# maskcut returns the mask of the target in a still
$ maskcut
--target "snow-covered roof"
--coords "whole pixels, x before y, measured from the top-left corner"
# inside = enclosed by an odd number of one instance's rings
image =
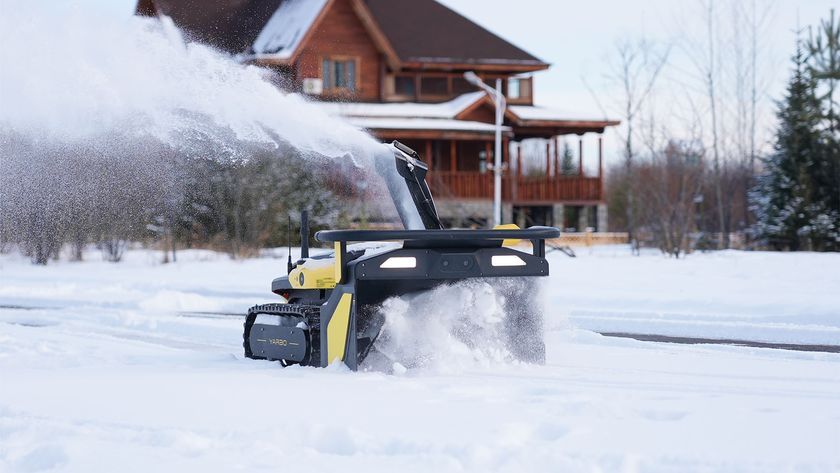
[[[555,121],[569,121],[582,122],[595,121],[599,122],[606,121],[612,121],[603,117],[599,117],[589,114],[584,114],[557,109],[539,106],[515,105],[508,106],[508,110],[522,120]]]
[[[321,105],[330,113],[343,116],[372,117],[434,118],[453,118],[459,113],[483,97],[486,93],[478,91],[461,95],[447,102],[439,103],[325,103]]]
[[[253,56],[264,58],[268,56],[278,59],[289,59],[295,52],[303,38],[314,22],[328,0],[285,0],[267,22],[252,45]]]
[[[434,118],[367,117],[348,117],[347,120],[352,124],[358,127],[366,129],[393,130],[434,130],[457,131],[480,132],[494,133],[495,129],[495,125],[487,123],[454,119]],[[511,131],[510,127],[502,127],[502,131]]]
[[[456,119],[458,115],[486,96],[485,92],[477,91],[461,95],[447,102],[439,103],[357,103],[325,102],[318,104],[330,114],[340,116],[359,127],[367,129],[441,130],[456,131],[487,132],[492,133],[495,129],[494,124],[481,122]],[[600,124],[610,120],[538,106],[530,106],[514,105],[507,108],[521,121],[582,122],[596,122]],[[504,131],[510,131],[511,127],[504,127]]]

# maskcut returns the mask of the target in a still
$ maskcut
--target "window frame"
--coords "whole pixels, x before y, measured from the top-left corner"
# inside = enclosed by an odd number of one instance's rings
[[[393,73],[391,77],[393,89],[388,98],[392,100],[403,100],[408,99],[413,101],[418,100],[419,82],[419,77],[417,74],[405,73]],[[412,94],[401,94],[397,92],[396,83],[398,77],[411,79],[414,89]]]
[[[517,77],[513,76],[507,78],[505,82],[505,96],[509,104],[525,104],[529,105],[533,104],[533,76],[523,77]],[[510,90],[510,81],[514,80],[518,82],[518,88],[519,96],[515,98],[509,96]],[[523,94],[523,83],[527,83],[527,94]]]
[[[360,70],[361,60],[359,56],[341,55],[329,55],[321,57],[319,68],[320,68],[320,77],[323,82],[323,88],[322,95],[357,95],[360,91]],[[335,71],[335,63],[353,63],[353,89],[344,86],[340,87],[334,86],[335,80],[333,76]],[[327,61],[331,65],[329,73],[329,84],[327,81],[327,76],[325,73],[325,64]]]
[[[452,96],[452,74],[444,73],[422,73],[417,75],[417,88],[416,94],[418,102],[439,102],[449,100]],[[423,79],[442,79],[445,81],[446,85],[444,93],[440,94],[430,94],[424,93],[422,85]]]

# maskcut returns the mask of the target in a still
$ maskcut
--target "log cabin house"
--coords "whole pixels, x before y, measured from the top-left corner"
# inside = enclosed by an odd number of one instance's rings
[[[228,52],[241,61],[275,70],[283,87],[318,99],[325,108],[385,141],[397,139],[418,151],[430,168],[429,179],[442,219],[456,225],[483,225],[491,220],[493,191],[494,105],[490,97],[463,79],[464,72],[473,71],[491,86],[500,78],[507,103],[503,132],[503,220],[524,225],[547,224],[566,228],[607,230],[607,211],[604,199],[602,135],[606,127],[618,125],[618,121],[581,116],[534,105],[534,74],[549,68],[548,64],[434,0],[221,0],[200,5],[190,0],[138,0],[137,15],[167,15],[190,37]],[[571,143],[576,155],[572,166],[561,165],[561,145]],[[583,149],[597,149],[585,157]]]

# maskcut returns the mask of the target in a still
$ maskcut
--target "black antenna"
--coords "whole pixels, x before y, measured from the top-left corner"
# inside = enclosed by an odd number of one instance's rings
[[[292,240],[292,228],[291,215],[288,215],[288,255],[287,270],[287,274],[290,273],[293,268],[292,258],[291,254]]]
[[[301,259],[309,258],[309,215],[307,210],[303,210],[301,213],[301,226],[300,230],[301,244]]]

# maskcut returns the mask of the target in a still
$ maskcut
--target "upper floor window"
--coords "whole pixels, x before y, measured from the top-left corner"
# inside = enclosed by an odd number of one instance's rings
[[[398,75],[394,77],[394,94],[398,96],[408,97],[409,98],[414,99],[416,95],[416,85],[415,76],[409,75]]]
[[[532,99],[532,77],[515,77],[507,79],[507,97],[510,102],[515,103],[530,103]]]
[[[429,73],[403,72],[399,73],[386,75],[384,79],[384,97],[386,101],[395,101],[416,100],[422,102],[440,102],[452,99],[456,96],[477,90],[474,86],[464,79],[462,75],[457,73]]]
[[[444,76],[421,76],[420,87],[421,98],[438,98],[436,97],[446,98],[449,94],[449,84],[448,77]]]
[[[324,58],[322,65],[322,71],[323,87],[325,91],[338,91],[342,90],[352,92],[356,90],[356,81],[357,59],[353,58]]]
[[[457,96],[477,90],[475,86],[469,83],[466,79],[459,75],[452,78],[452,94]]]

